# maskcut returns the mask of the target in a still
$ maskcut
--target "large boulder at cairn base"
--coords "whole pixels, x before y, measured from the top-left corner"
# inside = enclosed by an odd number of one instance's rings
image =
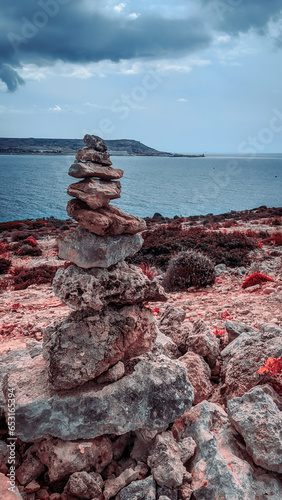
[[[62,322],[46,328],[44,335],[43,355],[48,362],[49,379],[53,386],[58,390],[73,388],[95,378],[119,361],[140,355],[150,350],[157,336],[155,317],[150,310],[142,305],[132,305],[118,309],[111,307],[104,309],[100,312],[88,311],[84,313],[78,311],[72,314]]]
[[[121,186],[120,181],[98,180],[100,179],[87,178],[82,181],[72,184],[68,187],[67,192],[69,195],[77,198],[86,203],[92,209],[100,208],[100,207],[108,205],[111,200],[114,199],[120,198]]]
[[[128,256],[132,256],[141,249],[143,243],[143,239],[140,234],[131,235],[127,234],[103,237],[96,235],[81,227],[76,228],[78,229],[63,232],[57,239],[59,250],[58,254],[60,258],[70,261],[82,268],[88,269],[94,267],[107,268],[123,260]]]
[[[102,166],[96,163],[90,162],[78,162],[77,160],[70,166],[68,174],[71,176],[76,178],[97,177],[103,179],[109,180],[120,179],[123,175],[123,170],[110,167]]]
[[[4,387],[5,394],[8,400],[8,387],[14,387],[17,401],[15,414],[16,426],[16,435],[23,441],[27,442],[42,438],[48,435],[66,440],[89,439],[108,434],[122,435],[130,431],[141,429],[163,431],[173,422],[191,408],[193,400],[193,389],[191,385],[186,379],[186,370],[182,365],[165,357],[160,358],[156,361],[144,360],[135,365],[133,373],[103,388],[94,382],[90,382],[81,387],[68,391],[57,393],[49,383],[46,364],[41,356],[34,358],[33,366],[29,370],[15,371],[6,377]]]
[[[87,229],[91,232],[98,235],[103,236],[111,235],[112,236],[124,233],[135,234],[146,229],[146,222],[142,219],[128,214],[113,206],[102,207],[94,211],[85,203],[77,199],[69,201],[67,205],[67,212],[70,217],[74,219],[83,227]]]
[[[167,296],[162,288],[156,279],[149,280],[139,267],[121,262],[109,269],[95,268],[85,270],[73,265],[66,268],[62,268],[58,270],[53,281],[53,289],[55,294],[65,303],[73,309],[85,309],[100,310],[109,304],[121,305],[130,304],[135,304],[140,302],[167,301]]]
[[[99,163],[106,166],[111,166],[112,164],[109,153],[96,151],[96,150],[88,148],[81,148],[83,149],[79,149],[76,155],[76,159],[79,161],[90,161]]]
[[[94,135],[86,134],[83,139],[84,143],[86,146],[86,147],[95,149],[97,151],[101,152],[105,152],[107,151],[107,147],[103,139],[99,137]]]

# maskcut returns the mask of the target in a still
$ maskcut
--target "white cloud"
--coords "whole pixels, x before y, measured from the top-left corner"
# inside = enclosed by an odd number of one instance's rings
[[[56,105],[54,106],[56,107],[51,108],[53,107],[49,108],[49,111],[56,112],[61,112],[62,110],[62,108],[60,106]]]
[[[141,14],[138,14],[134,12],[135,13],[131,13],[129,16],[129,18],[133,19],[137,19],[140,15]]]
[[[181,102],[188,102],[188,100],[184,98],[180,98],[176,101]]]
[[[114,10],[119,13],[123,11],[122,10],[126,7],[126,3],[121,3],[119,4],[115,6],[114,5]]]

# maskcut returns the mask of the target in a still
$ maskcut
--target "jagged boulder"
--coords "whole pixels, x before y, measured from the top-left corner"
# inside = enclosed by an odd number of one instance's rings
[[[167,301],[167,296],[162,288],[156,279],[149,280],[139,267],[124,262],[120,262],[109,269],[93,268],[86,271],[74,265],[64,268],[58,270],[53,281],[53,285],[54,293],[65,303],[70,307],[74,309],[83,309],[100,310],[109,304],[114,304],[119,306],[127,304],[134,304],[146,301]]]
[[[74,388],[98,376],[120,361],[135,357],[149,351],[155,341],[157,334],[155,318],[151,311],[141,304],[117,308],[109,307],[97,312],[91,310],[83,312],[77,311],[70,314],[67,319],[46,328],[44,333],[43,354],[48,363],[49,380],[55,389],[60,390]]]

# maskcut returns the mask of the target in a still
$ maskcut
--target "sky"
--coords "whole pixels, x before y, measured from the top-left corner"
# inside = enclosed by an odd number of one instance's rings
[[[123,0],[1,0],[0,9],[0,137],[82,138],[86,132],[108,139],[136,139],[158,150],[182,153],[282,153],[282,5],[280,0]]]

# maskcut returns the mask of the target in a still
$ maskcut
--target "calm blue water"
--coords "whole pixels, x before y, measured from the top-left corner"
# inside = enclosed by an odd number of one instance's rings
[[[211,213],[216,214],[253,208],[263,205],[274,207],[282,206],[282,155],[258,155],[252,158],[235,155],[209,155],[204,158],[191,159],[187,158],[135,157],[112,157],[113,167],[124,169],[124,176],[121,180],[122,184],[122,199],[112,201],[114,205],[131,214],[143,217],[152,217],[154,213],[158,212],[167,217],[197,215]],[[69,197],[66,193],[67,185],[77,181],[67,175],[68,169],[75,157],[71,156],[0,156],[0,221],[29,219],[52,216],[61,219],[67,219],[65,207]]]

